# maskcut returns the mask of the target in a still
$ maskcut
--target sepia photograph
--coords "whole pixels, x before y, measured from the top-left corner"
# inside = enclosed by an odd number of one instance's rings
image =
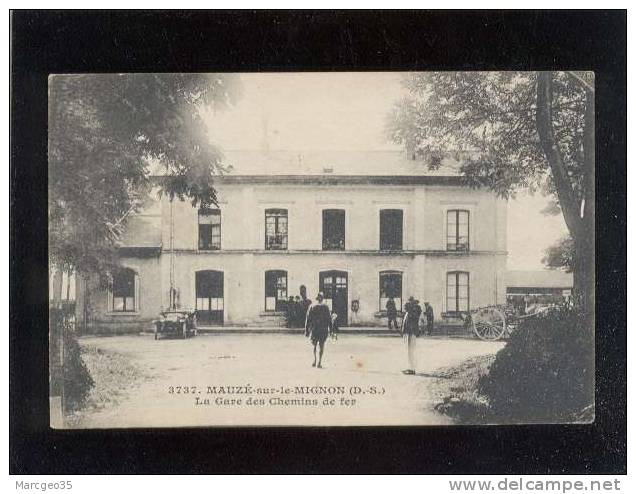
[[[50,427],[58,429],[269,426],[386,426],[591,423],[595,418],[594,271],[595,205],[595,75],[588,71],[523,72],[519,71],[414,72],[143,73],[51,74],[48,80],[48,183]]]

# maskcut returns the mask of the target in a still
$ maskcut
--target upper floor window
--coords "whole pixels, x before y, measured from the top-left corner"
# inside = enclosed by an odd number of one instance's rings
[[[345,250],[345,210],[335,209],[327,209],[322,212],[323,219],[322,232],[322,250]]]
[[[384,209],[380,211],[380,250],[402,250],[403,246],[403,211],[398,209]]]
[[[469,211],[465,210],[447,210],[447,251],[469,251]]]
[[[267,209],[265,212],[265,250],[284,250],[288,248],[288,213],[286,209]]]
[[[198,213],[199,241],[199,250],[219,250],[221,247],[221,211],[216,209],[201,208]]]
[[[468,312],[470,307],[469,298],[469,273],[467,272],[455,271],[447,273],[446,294],[446,310],[451,313]]]
[[[402,311],[402,273],[395,271],[385,271],[379,273],[379,310],[383,311],[387,310],[387,302],[392,298],[397,311]]]
[[[283,270],[273,270],[265,272],[265,311],[281,311],[285,309],[287,298],[287,272]]]
[[[137,275],[132,269],[126,268],[113,274],[112,279],[112,285],[111,289],[112,295],[112,303],[111,310],[121,312],[134,312],[136,309],[136,279]]]

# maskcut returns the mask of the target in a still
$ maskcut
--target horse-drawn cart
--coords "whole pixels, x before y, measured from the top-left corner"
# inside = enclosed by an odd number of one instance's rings
[[[512,306],[504,305],[493,305],[472,310],[466,317],[465,321],[467,329],[471,330],[478,338],[488,341],[493,341],[508,337],[510,334],[522,320],[536,316],[540,311],[530,314],[519,315]]]

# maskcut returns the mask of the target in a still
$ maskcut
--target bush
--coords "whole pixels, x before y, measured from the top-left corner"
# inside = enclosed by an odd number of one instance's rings
[[[68,411],[74,411],[82,407],[86,400],[92,387],[94,386],[94,382],[81,356],[82,351],[80,346],[74,333],[70,331],[65,331],[64,344],[65,349],[63,374],[64,398],[64,408]]]
[[[63,396],[63,408],[67,411],[74,411],[82,407],[94,383],[86,366],[81,357],[82,350],[79,345],[74,329],[74,316],[72,308],[66,307],[56,308],[52,306],[49,310],[50,337],[49,344],[50,388],[51,396]]]
[[[582,315],[570,308],[561,308],[540,316],[524,320],[512,334],[508,343],[497,355],[488,374],[480,378],[478,385],[479,392],[485,396],[489,403],[491,419],[497,422],[526,422],[556,423],[581,420],[581,412],[594,404],[594,349],[593,328],[588,327]],[[589,416],[583,420],[591,421]]]

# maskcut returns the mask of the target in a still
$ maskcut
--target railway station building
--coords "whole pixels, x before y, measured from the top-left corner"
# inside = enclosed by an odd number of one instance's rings
[[[92,280],[81,280],[77,288],[77,315],[93,332],[130,332],[151,327],[154,318],[173,301],[178,307],[196,309],[199,327],[241,326],[276,327],[284,325],[285,302],[304,286],[311,300],[322,290],[329,305],[338,313],[340,325],[386,326],[385,302],[392,297],[400,311],[410,296],[431,304],[437,317],[450,317],[480,306],[505,303],[507,203],[486,189],[469,188],[457,173],[457,162],[446,162],[432,173],[424,164],[395,151],[361,152],[286,152],[238,151],[225,153],[234,170],[215,179],[219,207],[195,208],[190,203],[150,194],[145,207],[129,220],[119,251],[124,269],[113,277],[110,287],[104,288]]]

